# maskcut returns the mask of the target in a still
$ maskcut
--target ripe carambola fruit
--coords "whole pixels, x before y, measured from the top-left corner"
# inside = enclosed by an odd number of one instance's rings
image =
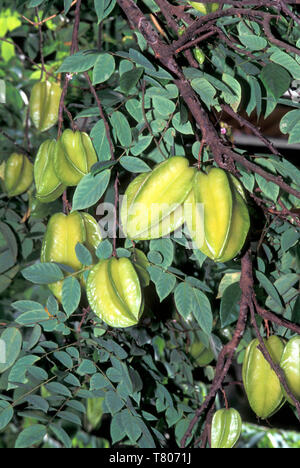
[[[66,188],[61,182],[56,175],[54,167],[54,153],[56,145],[56,140],[46,140],[40,147],[34,163],[34,176],[36,188],[36,196],[38,200],[44,203],[48,203],[53,201],[60,197]]]
[[[33,166],[25,154],[12,153],[6,162],[5,166],[4,175],[4,180],[5,188],[9,197],[17,196],[27,191],[33,182]]]
[[[62,91],[61,87],[56,83],[45,81],[43,82],[39,82],[34,85],[31,93],[29,105],[31,119],[37,129],[41,132],[48,130],[56,124],[58,120],[59,107]]]
[[[150,172],[141,174],[132,181],[126,190],[121,209],[121,216],[123,228],[125,233],[130,239],[139,240],[156,239],[168,234],[181,226],[184,222],[184,216],[183,203],[191,190],[193,181],[195,174],[195,169],[188,167],[188,162],[186,158],[178,156],[174,156],[158,165]]]
[[[190,1],[188,3],[194,8],[204,14],[208,14],[214,12],[219,9],[219,5],[218,3],[214,3],[206,4]]]
[[[217,262],[225,262],[230,260],[236,256],[242,248],[245,242],[250,226],[250,219],[241,184],[236,178],[222,169],[213,167],[209,169],[207,174],[199,171],[195,176],[193,188],[185,203],[186,207],[186,221],[190,234],[198,249],[210,258]]]
[[[280,381],[268,362],[258,348],[259,343],[258,339],[253,339],[247,347],[243,362],[242,371],[243,384],[251,407],[258,417],[265,419],[269,417],[277,411],[282,405],[285,400],[281,387]],[[284,342],[277,336],[273,335],[268,339],[264,339],[264,343],[274,363],[279,365],[284,348]]]
[[[215,412],[212,420],[211,435],[211,448],[231,448],[235,445],[239,438],[241,433],[242,426],[242,422],[241,417],[238,411],[232,408],[227,409],[221,409]]]
[[[299,335],[290,339],[285,346],[280,362],[280,367],[283,369],[287,385],[292,393],[299,402],[300,400],[300,337]],[[284,390],[283,391],[288,401],[292,404],[295,404],[288,396]]]
[[[88,276],[86,289],[88,301],[94,313],[106,323],[113,327],[129,327],[137,324],[141,315],[143,308],[143,300],[140,282],[138,275],[130,259],[123,257],[119,259],[113,257],[109,259],[102,260],[95,266],[91,270]]]
[[[85,132],[73,131],[69,129],[65,130],[60,138],[57,142],[55,149],[54,160],[54,164],[56,175],[65,186],[76,186],[80,181],[84,175],[88,174],[91,168],[98,160],[97,156],[90,137]]]
[[[96,220],[90,215],[86,213],[81,213],[76,211],[68,215],[61,213],[56,213],[50,218],[42,244],[41,257],[41,262],[55,262],[60,263],[72,268],[75,272],[81,270],[83,266],[76,256],[75,248],[78,243],[82,243],[94,254],[97,247],[102,240],[99,226]],[[48,285],[53,294],[61,301],[62,295],[62,290],[63,280],[49,285]]]

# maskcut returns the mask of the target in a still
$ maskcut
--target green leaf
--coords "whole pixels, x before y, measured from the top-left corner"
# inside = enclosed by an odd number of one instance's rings
[[[65,448],[71,448],[72,446],[72,442],[68,435],[63,428],[55,424],[52,424],[48,427],[50,427],[50,429],[61,443],[63,444]]]
[[[87,71],[94,67],[98,59],[99,55],[99,51],[89,50],[84,50],[67,57],[57,71],[57,73],[79,73]]]
[[[292,75],[294,79],[299,80],[300,78],[300,66],[296,61],[296,60],[289,55],[289,54],[278,48],[271,48],[271,50],[274,50],[274,54],[273,52],[269,59],[282,67],[283,67]]]
[[[67,368],[70,369],[73,367],[73,361],[71,357],[66,352],[62,351],[57,351],[53,353],[53,355],[54,357]]]
[[[281,247],[284,252],[285,252],[295,245],[296,245],[299,240],[300,236],[299,232],[294,228],[289,228],[282,234],[281,239]]]
[[[28,300],[19,300],[21,301],[17,301],[11,304],[13,308],[20,312],[30,312],[34,311],[39,312],[45,311],[44,307],[39,303],[34,301]]]
[[[105,403],[106,407],[112,415],[113,415],[119,412],[125,404],[123,400],[121,398],[116,391],[107,391],[105,395]]]
[[[217,299],[222,298],[223,295],[226,289],[231,285],[240,281],[241,273],[242,272],[234,272],[230,273],[226,273],[223,277],[220,283],[219,283]]]
[[[156,290],[161,302],[170,294],[174,288],[176,284],[176,277],[173,275],[164,272],[160,267],[151,266],[147,268],[150,275],[151,279],[155,284]]]
[[[62,419],[78,426],[81,426],[81,421],[80,417],[70,411],[61,411],[58,413],[58,417]]]
[[[43,398],[38,395],[29,395],[26,397],[26,401],[31,405],[33,409],[38,410],[42,410],[46,415],[49,409],[49,405],[47,401]]]
[[[300,110],[293,110],[291,111],[286,113],[283,117],[280,122],[280,128],[281,132],[285,134],[290,133],[300,120]]]
[[[18,323],[24,325],[33,325],[40,322],[44,322],[49,320],[49,316],[45,310],[44,308],[43,310],[36,311],[38,310],[26,312],[22,314],[16,319],[16,323]]]
[[[202,77],[203,78],[197,78],[193,80],[192,80],[191,84],[193,88],[199,95],[201,99],[207,106],[209,109],[214,103],[214,98],[216,94],[216,90],[212,85],[206,78]]]
[[[28,378],[27,380],[26,374],[29,368],[35,364],[40,358],[34,355],[26,355],[26,356],[19,358],[12,367],[9,373],[8,380],[11,384],[10,388],[16,388],[16,384],[24,384],[28,383]]]
[[[93,375],[90,380],[90,389],[91,391],[103,389],[103,388],[110,387],[111,385],[108,379],[103,376],[102,374],[98,373],[97,373]]]
[[[245,35],[247,34],[239,36],[240,41],[243,45],[252,51],[262,50],[263,49],[267,46],[267,42],[265,38],[253,35]]]
[[[73,0],[64,0],[64,14],[67,15],[71,7]]]
[[[124,409],[121,413],[122,420],[122,424],[124,428],[127,435],[132,443],[136,442],[140,436],[142,432],[138,422],[140,418],[134,417],[128,409]]]
[[[279,295],[278,292],[275,287],[271,282],[262,272],[258,271],[256,271],[256,276],[260,284],[276,303],[279,307],[282,307],[283,305]]]
[[[126,433],[124,426],[123,427],[122,414],[118,413],[113,416],[111,421],[110,432],[112,440],[112,444],[116,444],[115,443],[120,441],[125,437]]]
[[[159,112],[163,117],[168,116],[174,113],[176,106],[174,102],[162,96],[153,96],[152,100],[154,109]]]
[[[260,32],[258,27],[258,30],[255,30],[256,23],[253,23],[252,26],[253,30],[248,27],[242,20],[238,25],[239,37],[239,39],[244,46],[251,50],[260,50],[265,48],[268,44],[265,38],[259,36]]]
[[[291,130],[289,138],[288,143],[291,144],[299,143],[300,141],[300,122],[298,122],[292,130]]]
[[[39,341],[41,336],[42,330],[40,326],[39,325],[35,325],[32,330],[31,334],[28,340],[24,344],[24,350],[28,351],[32,349]]]
[[[81,288],[79,283],[77,279],[73,277],[69,277],[64,280],[62,288],[62,304],[65,311],[68,317],[78,308],[81,296]]]
[[[96,369],[95,364],[91,361],[87,359],[83,359],[80,365],[77,370],[77,373],[80,375],[87,375],[87,374],[91,375],[96,373]]]
[[[9,423],[12,419],[14,415],[14,411],[13,408],[8,402],[0,400],[0,431],[2,431]]]
[[[133,156],[137,156],[144,152],[147,147],[148,149],[148,147],[152,141],[153,138],[152,135],[149,135],[145,136],[140,136],[137,142],[131,148],[131,153]],[[122,163],[122,158],[121,161]]]
[[[234,111],[237,111],[239,107],[241,100],[242,92],[240,83],[234,78],[230,75],[226,73],[223,73],[222,77],[222,81],[225,83],[231,88],[230,92],[227,91],[222,93],[222,97],[225,101],[225,102],[231,106]]]
[[[141,159],[134,157],[128,156],[124,156],[120,159],[120,163],[127,171],[135,173],[142,173],[151,171],[151,168]]]
[[[132,60],[136,63],[140,65],[145,68],[147,72],[151,71],[155,72],[155,68],[151,62],[140,52],[139,51],[134,49],[130,49],[129,51],[129,55]]]
[[[233,323],[238,319],[239,313],[239,302],[241,298],[241,291],[240,287],[239,282],[235,282],[229,285],[225,290],[222,295],[220,308],[220,312],[221,326],[223,328]]]
[[[299,275],[295,273],[290,273],[281,276],[273,283],[276,289],[282,298],[284,305],[279,306],[270,295],[266,300],[266,306],[272,310],[272,311],[280,314],[291,308],[296,301],[297,290],[293,287],[299,280]]]
[[[0,222],[0,232],[4,238],[7,244],[7,246],[12,255],[12,257],[14,260],[14,262],[17,258],[18,252],[18,246],[15,235],[14,234],[12,230],[6,223]]]
[[[149,245],[150,249],[150,252],[158,252],[162,255],[163,259],[163,261],[161,264],[162,267],[166,268],[170,266],[172,264],[174,256],[174,245],[172,241],[168,238],[163,238],[161,239],[157,239],[151,240]]]
[[[22,336],[20,332],[17,328],[11,327],[13,328],[8,328],[4,330],[0,338],[0,374],[4,372],[12,366],[15,362],[18,357],[21,350],[22,342]]]
[[[89,266],[93,263],[93,259],[91,254],[88,248],[86,247],[81,243],[77,243],[75,247],[75,250],[77,258],[84,266]]]
[[[41,443],[43,440],[47,432],[45,426],[41,425],[32,425],[21,432],[18,437],[15,444],[15,448],[28,448]]]
[[[246,109],[248,116],[250,116],[254,110],[255,108],[257,113],[258,118],[259,118],[261,114],[262,104],[262,90],[260,84],[260,83],[257,78],[252,76],[248,76],[247,79],[250,86],[250,95],[249,102]]]
[[[255,177],[258,184],[264,195],[269,198],[275,202],[276,202],[279,194],[280,188],[279,186],[272,182],[267,181],[266,179],[258,174],[256,174]]]
[[[110,160],[106,161],[100,161],[96,163],[92,166],[91,171],[92,175],[96,175],[96,174],[101,172],[107,169],[111,168],[117,164],[118,164],[118,161]]]
[[[63,280],[64,276],[61,270],[56,264],[52,263],[37,263],[26,268],[21,272],[25,279],[33,283],[38,284],[48,284]]]
[[[120,87],[122,91],[126,94],[130,94],[129,93],[133,87],[134,88],[140,79],[144,72],[144,69],[140,67],[136,67],[131,70],[127,71],[123,73],[120,79]]]
[[[260,77],[265,86],[273,95],[275,99],[279,99],[289,88],[291,83],[291,77],[289,73],[285,69],[279,65],[275,64],[267,64],[263,69],[260,75]]]
[[[213,317],[210,303],[206,295],[201,291],[199,289],[193,288],[193,294],[192,298],[193,302],[193,314],[199,325],[204,332],[208,335],[211,333],[212,329],[213,321]]]
[[[105,5],[106,1],[104,0],[94,0],[94,3],[96,12],[98,19],[98,24],[103,20],[104,16]]]
[[[51,382],[46,385],[45,386],[47,390],[51,393],[61,395],[70,398],[72,395],[69,389],[65,386],[57,382]]]
[[[90,174],[85,175],[81,180],[78,185],[76,189],[74,194],[73,199],[72,211],[83,210],[87,208],[96,204],[100,199],[106,190],[110,179],[111,170],[106,170],[94,176]]]
[[[289,133],[290,134],[289,139],[289,143],[299,143],[300,141],[300,123],[299,125],[300,117],[300,110],[294,110],[285,114],[280,123],[280,128],[281,132],[285,134]],[[283,161],[282,164],[285,164],[285,161]],[[293,175],[291,178],[293,179]],[[297,171],[296,167],[295,170]]]
[[[94,66],[93,75],[93,85],[98,85],[96,84],[102,83],[106,81],[111,77],[115,70],[115,60],[114,58],[111,54],[107,53],[103,53],[105,54],[100,54]]]
[[[136,99],[131,99],[127,101],[125,105],[126,109],[131,116],[132,117],[138,122],[143,122],[144,118],[143,114],[141,101]]]
[[[182,316],[186,321],[192,311],[192,301],[193,291],[190,285],[185,282],[181,282],[176,288],[174,294],[175,303],[178,311],[181,316]]]
[[[99,244],[96,251],[96,255],[100,260],[105,259],[107,259],[111,257],[113,250],[113,248],[111,242],[107,239],[105,239]]]
[[[31,8],[36,7],[40,5],[45,1],[43,0],[30,0],[27,6],[29,7],[27,8]]]
[[[108,161],[111,159],[111,153],[110,148],[109,141],[107,137],[104,121],[100,119],[91,131],[91,132],[90,136],[92,140],[98,156],[99,162]]]
[[[123,147],[127,148],[131,145],[132,139],[131,129],[126,117],[119,111],[114,111],[110,119],[112,127],[113,127],[116,137],[120,143]]]
[[[175,114],[172,120],[172,123],[174,127],[178,132],[186,135],[194,133],[190,122],[182,123],[181,122],[180,112],[179,112]]]
[[[115,6],[116,4],[116,0],[94,0],[95,9],[97,14],[98,20],[98,24],[109,15]]]

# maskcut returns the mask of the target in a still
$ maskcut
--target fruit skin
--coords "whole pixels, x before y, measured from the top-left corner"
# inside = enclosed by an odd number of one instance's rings
[[[219,6],[219,4],[217,3],[206,4],[189,1],[188,3],[194,8],[204,14],[207,14],[212,13],[218,10]]]
[[[150,276],[147,270],[147,267],[150,266],[150,262],[148,261],[147,257],[144,252],[136,248],[130,250],[134,251],[133,252],[132,257],[132,261],[135,268],[139,277],[142,289],[143,288],[149,286],[150,282]]]
[[[232,408],[228,409],[221,409],[215,412],[212,420],[211,435],[211,448],[231,448],[235,445],[239,438],[241,433],[242,426],[242,422],[241,417],[238,411]]]
[[[6,163],[4,160],[0,165],[0,188],[2,192],[6,192],[4,180],[5,176],[5,167]]]
[[[258,417],[265,419],[274,414],[282,405],[285,401],[280,382],[277,376],[258,348],[259,343],[258,339],[253,339],[247,347],[243,362],[242,371],[243,384],[251,407]],[[277,335],[273,335],[268,339],[264,339],[265,345],[271,357],[275,364],[279,364],[281,359],[284,348],[284,342]]]
[[[54,164],[56,175],[65,186],[76,186],[80,181],[84,175],[88,174],[91,168],[98,160],[96,153],[89,135],[84,132],[77,131],[73,132],[71,129],[66,129],[56,144],[54,156]]]
[[[29,105],[31,119],[37,129],[41,132],[48,130],[56,124],[58,120],[59,107],[62,90],[60,86],[56,83],[46,81],[39,82],[34,85],[31,93]]]
[[[186,158],[179,156],[174,156],[159,164],[150,172],[141,174],[132,181],[126,190],[121,209],[121,218],[124,232],[131,240],[144,240],[160,238],[179,228],[184,222],[184,216],[183,203],[191,190],[193,181],[195,174],[195,169],[188,167],[188,162]]]
[[[13,153],[8,159],[5,164],[4,177],[5,188],[9,197],[17,196],[27,191],[33,182],[33,166],[25,154]]]
[[[80,215],[83,221],[86,235],[85,245],[90,251],[92,255],[94,262],[98,261],[98,258],[95,253],[98,246],[102,240],[102,236],[101,231],[99,225],[93,216],[85,212],[81,212]]]
[[[98,245],[101,240],[101,232],[96,220],[86,213],[82,213],[75,211],[68,215],[61,213],[54,214],[49,220],[42,244],[41,257],[41,262],[55,262],[60,263],[72,268],[75,272],[81,270],[83,266],[76,256],[75,248],[78,242],[83,243],[86,247],[90,249],[93,254]],[[62,297],[62,290],[63,280],[49,285],[49,288],[61,303]]]
[[[131,261],[126,256],[119,259],[113,257],[109,259],[101,260],[96,266],[92,268],[88,276],[86,289],[88,301],[94,313],[106,323],[112,327],[119,327],[123,328],[132,326],[137,324],[143,310],[143,300],[140,282],[138,275]]]
[[[197,340],[191,345],[190,349],[190,353],[191,355],[195,360],[198,365],[198,366],[202,367],[206,366],[211,363],[214,359],[214,355],[211,349],[207,348],[201,341]]]
[[[214,167],[208,169],[208,173],[198,172],[195,177],[193,189],[187,198],[185,204],[185,218],[190,234],[198,249],[216,262],[225,262],[230,260],[236,256],[242,248],[247,237],[250,225],[250,219],[241,184],[237,179],[222,169]]]
[[[204,63],[205,59],[205,55],[201,48],[197,47],[196,46],[193,50],[193,54],[198,63],[201,65]]]
[[[300,401],[300,336],[298,335],[289,340],[286,345],[283,352],[280,362],[280,367],[283,369],[287,385],[297,400]],[[294,403],[291,399],[286,393],[283,388],[284,394],[289,402],[294,405]]]
[[[56,143],[56,141],[50,139],[43,142],[38,151],[34,164],[34,177],[36,189],[36,197],[40,202],[45,203],[53,202],[55,200],[60,197],[66,188],[61,182],[56,175],[54,167],[54,154]]]

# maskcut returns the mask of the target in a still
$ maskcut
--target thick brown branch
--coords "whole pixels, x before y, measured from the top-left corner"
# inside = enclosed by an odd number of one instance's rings
[[[215,376],[208,394],[200,408],[196,412],[184,436],[181,441],[181,447],[184,448],[188,439],[191,435],[195,425],[197,424],[201,416],[208,408],[212,399],[214,399],[224,380],[230,368],[236,350],[244,334],[249,308],[252,303],[253,279],[250,251],[247,251],[242,260],[242,268],[240,284],[242,292],[242,296],[240,304],[240,313],[234,334],[232,340],[222,348],[217,361],[215,372]]]
[[[279,156],[280,154],[279,152],[274,146],[270,140],[263,136],[258,128],[250,122],[241,116],[236,113],[229,105],[225,104],[221,106],[224,111],[229,115],[232,117],[239,123],[241,127],[246,127],[251,130],[253,134],[257,136],[266,146],[272,153]]]
[[[247,169],[262,176],[268,181],[273,182],[288,193],[289,193],[300,199],[300,192],[293,188],[283,181],[281,177],[276,177],[232,150],[230,147],[224,145],[218,133],[209,118],[197,95],[189,82],[184,75],[181,69],[175,61],[169,46],[159,37],[157,33],[138,7],[132,0],[117,0],[129,20],[143,35],[154,51],[155,55],[168,70],[176,76],[175,83],[179,90],[181,95],[192,114],[202,133],[203,138],[211,149],[215,159],[219,166],[227,169],[233,169],[230,161],[236,161]],[[256,13],[249,10],[250,14],[254,15]],[[200,20],[194,21],[200,24]],[[269,19],[273,15],[268,15]]]

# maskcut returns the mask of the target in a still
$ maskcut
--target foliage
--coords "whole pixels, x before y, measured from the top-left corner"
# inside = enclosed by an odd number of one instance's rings
[[[148,447],[209,446],[208,428],[222,390],[229,395],[229,384],[236,380],[235,369],[240,369],[247,346],[253,338],[267,336],[269,332],[288,339],[300,333],[299,273],[300,269],[299,232],[300,170],[285,157],[251,124],[251,128],[266,145],[265,151],[254,155],[231,144],[230,129],[225,132],[220,120],[226,112],[246,127],[248,122],[241,114],[266,118],[281,104],[289,108],[279,125],[291,144],[300,142],[300,103],[285,96],[296,80],[300,80],[299,18],[291,1],[278,10],[278,2],[264,1],[255,11],[247,5],[231,9],[231,2],[206,18],[194,8],[182,8],[183,1],[81,0],[18,0],[1,2],[0,15],[0,164],[16,151],[27,155],[33,164],[41,144],[47,139],[56,139],[64,129],[81,130],[90,135],[99,160],[75,187],[69,187],[62,197],[48,204],[36,200],[34,183],[24,194],[9,199],[3,188],[0,197],[0,339],[6,344],[6,360],[0,363],[0,447]],[[251,220],[251,231],[243,251],[234,259],[225,263],[215,263],[192,245],[187,230],[164,238],[138,242],[138,248],[147,255],[150,283],[144,288],[145,308],[139,324],[125,329],[108,327],[89,307],[85,293],[76,277],[89,271],[93,260],[83,244],[78,244],[75,255],[84,268],[65,279],[64,265],[40,262],[41,246],[50,216],[55,213],[82,210],[96,216],[106,237],[96,251],[97,260],[115,255],[134,259],[134,244],[117,232],[120,198],[136,174],[151,170],[157,164],[174,155],[185,156],[194,167],[217,165],[237,176],[245,188]],[[33,85],[45,78],[62,85],[58,125],[41,134],[31,122],[28,105]],[[214,361],[200,369],[189,351],[196,332],[203,345],[214,353]],[[61,303],[51,294],[47,284],[64,280]],[[196,63],[191,51],[205,34],[200,44],[206,60]],[[299,425],[299,407],[286,403],[295,425]],[[249,429],[242,442],[263,431],[262,427]],[[105,203],[118,209],[112,216],[107,215]],[[299,444],[299,437],[292,435],[287,445]]]

